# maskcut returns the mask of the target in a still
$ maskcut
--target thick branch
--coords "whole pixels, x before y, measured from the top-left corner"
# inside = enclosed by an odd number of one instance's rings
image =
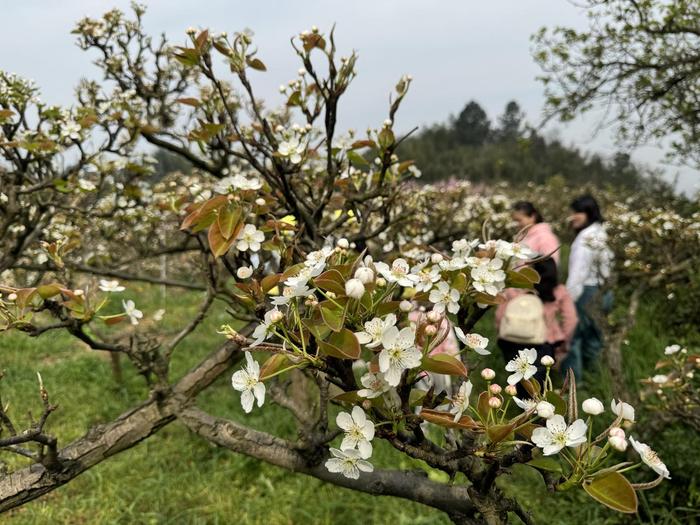
[[[247,428],[232,421],[215,417],[195,407],[187,407],[178,414],[178,418],[191,430],[208,440],[230,450],[250,456],[291,471],[308,475],[335,485],[375,495],[393,496],[411,500],[442,510],[452,516],[471,516],[477,511],[470,499],[466,486],[448,485],[430,480],[423,471],[376,470],[371,473],[362,473],[357,481],[328,471],[323,464],[311,465],[300,453],[295,451],[291,443],[266,433]]]

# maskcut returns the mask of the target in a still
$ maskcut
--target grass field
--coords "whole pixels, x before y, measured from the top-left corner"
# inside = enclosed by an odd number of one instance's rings
[[[297,523],[348,524],[388,523],[397,524],[436,524],[449,522],[442,513],[407,501],[363,495],[290,473],[211,446],[175,421],[143,443],[95,467],[62,488],[3,517],[3,522],[11,525],[58,524],[122,524],[201,523],[278,524]],[[14,333],[0,335],[0,367],[7,372],[1,384],[3,401],[10,404],[14,417],[22,419],[28,410],[39,411],[36,372],[40,371],[54,403],[61,405],[51,418],[49,428],[63,444],[83,434],[90,425],[108,421],[147,396],[143,379],[125,362],[123,385],[115,382],[108,357],[92,351],[64,335],[52,334],[33,339]],[[560,524],[587,523],[591,525],[621,522],[618,515],[592,502],[582,491],[554,495],[547,493],[538,474],[526,467],[517,467],[514,476],[504,481],[505,491],[527,495],[527,505],[534,513],[537,523]],[[245,417],[227,375],[200,397],[199,404],[207,410],[283,436],[293,436],[293,424],[280,409],[271,403]],[[626,348],[626,373],[631,381],[647,375],[667,340],[660,335],[663,329],[655,324],[654,305],[646,305]],[[172,374],[175,378],[222,340],[215,330],[226,317],[220,310],[177,350]],[[376,466],[420,468],[379,443],[374,459]],[[168,300],[164,325],[167,330],[175,330],[193,312]],[[147,314],[162,306],[159,291],[142,287],[140,305]],[[691,466],[677,463],[690,460],[687,454],[679,454],[679,459],[665,458],[673,474]],[[501,359],[495,351],[488,361],[503,380],[505,376]],[[603,399],[610,396],[605,387],[597,387],[589,392]],[[480,332],[493,336],[489,317],[480,325]],[[677,429],[667,429],[676,440],[687,441],[687,436]],[[668,518],[654,523],[688,523]],[[22,460],[5,457],[11,468]],[[184,304],[182,293],[169,295]]]

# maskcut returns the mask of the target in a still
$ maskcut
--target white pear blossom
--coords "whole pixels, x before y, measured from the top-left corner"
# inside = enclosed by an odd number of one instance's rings
[[[357,450],[352,449],[348,450],[341,450],[334,448],[330,448],[330,452],[334,457],[327,460],[325,465],[329,472],[336,473],[340,473],[344,476],[351,479],[358,479],[361,472],[372,472],[374,469],[371,463],[361,457],[361,453]]]
[[[566,446],[571,447],[575,447],[587,441],[586,440],[587,425],[582,419],[578,419],[568,426],[563,416],[557,414],[546,420],[546,427],[539,427],[534,430],[532,434],[532,442],[538,447],[543,449],[543,456],[552,455],[557,453]]]
[[[306,148],[304,144],[300,142],[298,138],[294,137],[279,144],[278,152],[281,156],[286,157],[294,164],[298,164],[302,161],[302,156]]]
[[[507,378],[507,381],[510,385],[514,385],[518,383],[522,380],[527,380],[534,376],[538,369],[534,365],[537,358],[537,351],[533,348],[529,349],[520,350],[517,357],[508,362],[505,368],[508,372],[515,372]]]
[[[246,413],[251,412],[254,403],[257,399],[258,408],[262,406],[264,402],[266,387],[260,380],[260,367],[249,352],[245,352],[245,356],[247,363],[245,368],[237,371],[232,376],[232,385],[234,389],[241,392],[241,405]]]
[[[252,335],[254,341],[250,346],[252,347],[260,345],[264,341],[272,334],[273,326],[283,318],[284,314],[276,308],[273,308],[265,313],[263,322],[256,327]]]
[[[480,355],[489,355],[490,351],[486,350],[489,342],[489,339],[475,333],[465,334],[463,330],[459,327],[454,328],[457,337],[462,343]]]
[[[320,264],[325,265],[327,258],[335,252],[334,248],[330,246],[327,246],[321,249],[311,252],[306,256],[305,265],[311,267],[316,267]]]
[[[586,413],[592,415],[598,415],[604,412],[604,406],[602,402],[595,397],[591,397],[583,401],[582,406],[582,410]]]
[[[522,400],[517,397],[513,397],[513,400],[517,406],[526,412],[535,411],[538,401],[531,399],[524,399]]]
[[[478,291],[485,293],[492,296],[496,296],[505,286],[505,280],[506,276],[502,269],[503,261],[498,258],[482,260],[470,272],[473,287]]]
[[[364,388],[357,391],[357,396],[370,399],[376,398],[380,396],[391,389],[391,385],[388,384],[381,373],[376,373],[368,372],[359,379]]]
[[[415,330],[410,327],[403,328],[400,332],[396,326],[391,326],[384,331],[382,335],[382,344],[384,348],[379,354],[378,359],[380,370],[384,374],[387,381],[391,386],[397,386],[401,380],[401,376],[404,370],[414,368],[421,364],[422,353],[414,346],[415,338]]]
[[[670,479],[670,473],[668,469],[658,456],[656,452],[651,449],[647,444],[637,441],[631,436],[629,440],[633,447],[639,454],[643,462],[658,474],[666,479]]]
[[[99,289],[105,292],[112,293],[121,292],[125,290],[125,287],[121,286],[118,280],[99,280]]]
[[[369,458],[372,454],[372,446],[371,442],[374,437],[375,430],[374,423],[367,419],[365,412],[360,406],[354,406],[351,414],[344,412],[340,412],[336,418],[336,424],[346,433],[341,444],[341,450],[345,451],[356,448],[359,450],[362,458]]]
[[[416,278],[415,288],[417,292],[425,292],[430,290],[436,282],[440,280],[440,267],[434,266],[427,268],[427,262],[416,266],[412,270],[412,272]]]
[[[666,347],[664,351],[665,355],[672,355],[680,351],[681,350],[681,346],[677,344],[673,344]]]
[[[123,300],[122,303],[125,313],[129,318],[132,325],[139,325],[139,320],[143,318],[143,312],[137,309],[133,300]]]
[[[383,319],[376,317],[371,320],[364,323],[365,330],[361,332],[356,332],[355,335],[360,343],[368,347],[366,348],[374,348],[380,345],[382,341],[382,337],[385,331],[396,324],[396,318],[395,314],[389,314]]]
[[[459,301],[460,295],[459,291],[453,288],[445,281],[440,281],[436,288],[432,289],[429,295],[429,300],[435,304],[434,310],[442,314],[446,309],[451,313],[456,314],[459,310]]]
[[[417,281],[417,277],[410,273],[410,269],[406,260],[400,258],[398,259],[394,260],[390,268],[385,262],[378,262],[374,264],[377,270],[386,280],[386,281],[391,283],[395,282],[404,287],[413,287]]]
[[[623,419],[631,422],[635,422],[635,410],[632,406],[627,403],[620,401],[617,404],[614,398],[611,402],[611,409],[613,413]]]
[[[236,248],[240,251],[245,251],[249,250],[253,252],[259,251],[261,247],[261,244],[265,239],[264,233],[256,228],[255,224],[246,224],[240,233],[236,243]]]
[[[293,299],[299,297],[307,297],[314,294],[314,290],[310,289],[306,284],[302,284],[294,286],[288,286],[284,287],[282,294],[272,299],[272,303],[277,306],[282,306],[288,304]]]
[[[662,385],[668,382],[669,379],[667,375],[661,374],[657,374],[659,375],[654,375],[651,379],[653,383],[657,384]]]
[[[463,413],[469,407],[469,399],[473,386],[470,380],[462,383],[456,395],[452,399],[452,408],[450,409],[450,413],[455,415],[454,422],[458,422],[461,418]]]

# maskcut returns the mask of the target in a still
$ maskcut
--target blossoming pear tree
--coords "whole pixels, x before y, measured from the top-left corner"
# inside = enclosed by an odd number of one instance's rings
[[[418,171],[396,153],[404,137],[394,132],[394,119],[412,79],[402,76],[393,93],[387,119],[376,129],[339,136],[336,128],[340,100],[356,73],[357,54],[339,56],[333,32],[304,31],[291,40],[302,67],[296,78],[280,88],[284,104],[269,110],[253,91],[253,76],[267,69],[248,31],[230,35],[190,29],[182,46],[154,40],[142,31],[143,8],[135,4],[133,19],[114,9],[98,19],[81,19],[75,31],[82,48],[96,53],[105,80],[81,84],[78,110],[49,110],[32,99],[33,91],[15,77],[5,76],[0,92],[3,199],[0,203],[4,230],[13,232],[3,241],[4,282],[0,288],[0,323],[3,330],[20,330],[34,336],[64,330],[95,350],[125,355],[144,376],[152,394],[146,401],[70,443],[61,443],[45,426],[57,408],[39,376],[41,417],[22,430],[10,410],[0,405],[0,451],[25,456],[30,465],[0,477],[0,511],[14,508],[59,487],[94,465],[142,441],[172,421],[179,420],[201,439],[293,472],[366,493],[406,498],[439,509],[457,523],[506,523],[509,511],[532,523],[521,502],[503,492],[496,481],[518,463],[539,471],[553,492],[579,488],[604,505],[621,512],[636,513],[637,491],[652,488],[671,475],[650,447],[625,434],[635,420],[634,408],[622,399],[607,404],[591,398],[579,405],[574,378],[569,376],[563,393],[555,392],[549,373],[554,362],[527,348],[498,373],[480,364],[489,342],[477,332],[479,321],[507,287],[531,288],[540,278],[529,264],[535,255],[516,242],[482,236],[446,240],[424,231],[397,255],[388,255],[382,235],[416,219],[409,188]],[[193,286],[203,297],[192,319],[175,334],[160,334],[129,293],[138,275],[117,276],[108,264],[185,252]],[[145,170],[135,147],[140,140],[186,159],[193,167],[198,191],[176,189],[164,215],[149,215],[155,202],[142,200],[123,181]],[[284,438],[199,408],[195,398],[221,375],[231,376],[231,396],[239,396],[243,412],[264,411],[271,401],[287,410],[298,426],[296,439]],[[220,345],[182,377],[173,380],[169,365],[180,344],[210,315],[215,301],[225,304],[231,320],[220,328]],[[68,250],[64,236],[49,237],[54,216],[63,216],[78,244],[85,224],[85,239],[99,239],[106,224],[105,257]],[[149,217],[154,239],[118,250],[124,239],[111,228],[133,217]],[[378,468],[372,456],[379,445],[420,463],[421,469]],[[653,470],[648,483],[632,484],[624,474],[644,462]],[[313,398],[306,403],[289,388],[291,375],[302,376]],[[458,354],[434,353],[453,327],[460,343]],[[105,199],[136,211],[122,214],[96,206]],[[629,444],[640,453],[638,462],[620,454]],[[533,377],[539,368],[546,373],[542,383]],[[155,279],[161,284],[180,287],[183,283]],[[92,136],[94,152],[82,143]],[[23,113],[30,106],[36,109],[31,119]]]

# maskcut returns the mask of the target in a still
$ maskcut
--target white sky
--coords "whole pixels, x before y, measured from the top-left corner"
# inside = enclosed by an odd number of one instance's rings
[[[386,116],[389,94],[401,74],[411,73],[415,80],[398,116],[397,125],[402,130],[446,120],[449,114],[458,113],[468,100],[476,99],[494,120],[508,101],[515,98],[534,124],[540,119],[543,102],[543,87],[534,79],[540,72],[530,55],[530,35],[543,25],[585,26],[584,13],[565,0],[434,0],[293,0],[227,0],[151,0],[145,18],[145,25],[153,35],[164,31],[172,42],[183,43],[187,26],[208,27],[213,32],[225,31],[232,33],[247,27],[254,31],[260,58],[267,64],[268,72],[255,74],[254,85],[262,97],[279,104],[278,86],[295,76],[299,65],[289,43],[290,36],[317,24],[323,31],[336,22],[336,39],[342,55],[355,48],[359,53],[358,75],[340,108],[340,127],[362,130],[369,126],[378,126]],[[0,68],[34,79],[42,89],[42,98],[52,103],[70,104],[74,87],[80,77],[99,78],[91,57],[76,47],[70,32],[76,20],[85,15],[97,16],[112,7],[129,8],[129,0],[24,0],[20,1],[0,0],[3,24],[0,39]],[[584,150],[609,155],[616,149],[610,132],[594,133],[596,118],[588,117],[566,124],[552,124],[546,129]],[[679,189],[690,192],[700,188],[699,171],[662,164],[663,150],[646,146],[633,152],[633,159],[651,166],[662,167],[670,177],[679,174]]]

